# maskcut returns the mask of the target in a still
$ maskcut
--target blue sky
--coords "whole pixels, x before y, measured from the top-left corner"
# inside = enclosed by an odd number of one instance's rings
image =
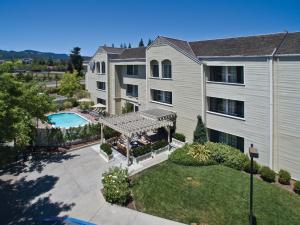
[[[147,42],[149,37],[153,39],[159,35],[163,35],[186,40],[198,40],[257,34],[280,32],[286,30],[291,31],[300,31],[300,0],[271,1],[245,0],[236,1],[230,0],[226,1],[204,0],[145,0],[117,1],[111,0],[107,1],[95,0],[0,0],[0,19],[1,23],[0,42],[0,49],[9,50],[21,50],[30,49],[63,53],[67,53],[75,46],[82,47],[82,55],[92,55],[98,46],[105,44],[109,45],[113,43],[117,46],[124,42],[128,44],[130,42],[133,46],[137,45],[140,38]]]

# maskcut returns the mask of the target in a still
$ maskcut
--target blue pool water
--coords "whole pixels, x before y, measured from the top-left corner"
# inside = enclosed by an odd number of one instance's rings
[[[84,125],[89,123],[89,121],[87,120],[75,113],[58,113],[54,114],[48,115],[48,118],[51,123],[52,124],[56,127],[65,128],[75,127]]]

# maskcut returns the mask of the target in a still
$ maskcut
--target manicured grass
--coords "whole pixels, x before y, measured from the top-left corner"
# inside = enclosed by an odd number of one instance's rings
[[[132,190],[137,210],[184,223],[200,223],[212,225],[243,225],[248,224],[249,184],[249,175],[242,172],[226,167],[220,166],[186,167],[168,161],[144,171],[133,178],[133,185]],[[268,183],[255,179],[254,182],[254,210],[257,220],[257,225],[295,225],[300,224],[300,197],[294,194]]]

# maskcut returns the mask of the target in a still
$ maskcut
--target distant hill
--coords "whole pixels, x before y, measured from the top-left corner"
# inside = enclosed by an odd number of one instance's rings
[[[16,51],[10,51],[0,50],[0,60],[19,59],[25,58],[40,59],[59,59],[66,60],[68,59],[68,55],[66,54],[60,54],[48,52],[41,52],[32,50]]]

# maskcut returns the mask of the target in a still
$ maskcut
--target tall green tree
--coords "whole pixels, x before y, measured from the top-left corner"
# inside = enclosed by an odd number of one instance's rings
[[[153,41],[149,38],[147,46],[150,46],[151,45]]]
[[[194,142],[196,142],[202,144],[206,142],[207,142],[207,137],[206,128],[204,124],[200,115],[197,118],[198,120],[196,128],[194,132]]]
[[[72,66],[73,69],[78,71],[78,72],[81,76],[81,73],[83,69],[83,59],[80,53],[81,49],[82,48],[76,47],[75,46],[71,52],[70,57],[70,62]],[[69,72],[74,72],[70,70],[69,70]]]
[[[132,48],[131,43],[129,43],[128,46],[128,48]]]
[[[142,37],[139,43],[139,47],[144,47],[144,43]]]
[[[43,88],[36,83],[31,82],[29,83],[18,81],[10,74],[0,74],[0,87],[1,85],[0,94],[0,142],[14,141],[16,145],[23,146],[27,145],[30,141],[36,124],[34,121],[39,120],[46,121],[45,113],[54,110],[54,105],[52,99],[46,94],[42,94]]]
[[[68,97],[73,97],[73,96],[77,91],[81,89],[81,87],[77,72],[76,71],[73,73],[65,73],[63,76],[63,77],[60,82],[60,89],[59,93]]]

